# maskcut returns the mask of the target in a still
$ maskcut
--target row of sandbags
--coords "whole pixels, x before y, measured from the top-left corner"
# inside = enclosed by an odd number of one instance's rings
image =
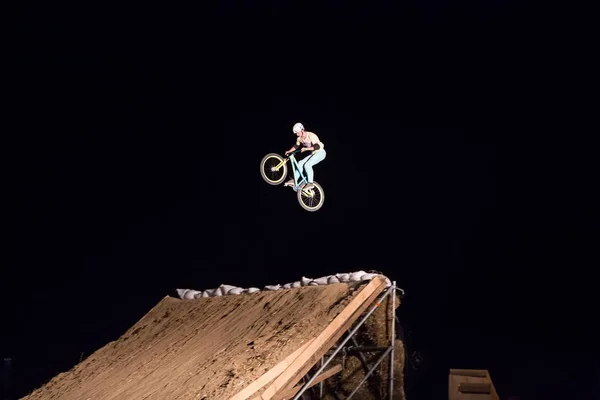
[[[386,280],[387,287],[391,286],[391,282],[388,278],[381,274],[376,272],[368,272],[362,271],[347,273],[339,273],[314,279],[304,277],[299,281],[282,285],[266,285],[263,290],[268,291],[273,291],[283,289],[297,288],[307,286],[315,286],[339,283],[357,282],[368,281],[372,279],[376,276],[383,276]],[[260,292],[262,290],[254,287],[248,288],[242,288],[223,284],[216,288],[200,291],[189,289],[177,289],[177,293],[181,299],[195,299],[203,297],[213,297],[231,295],[235,295]]]

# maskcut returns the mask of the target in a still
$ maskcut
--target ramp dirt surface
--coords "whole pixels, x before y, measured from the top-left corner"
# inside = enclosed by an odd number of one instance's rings
[[[148,313],[117,340],[106,345],[69,371],[58,375],[45,385],[23,398],[27,400],[57,399],[66,400],[177,399],[229,399],[308,341],[318,335],[362,288],[352,289],[345,283],[317,286],[241,295],[185,300],[167,297],[162,300]]]

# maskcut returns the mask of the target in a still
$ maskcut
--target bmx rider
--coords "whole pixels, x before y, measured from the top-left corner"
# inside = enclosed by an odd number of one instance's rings
[[[305,171],[308,183],[303,189],[310,189],[314,187],[313,181],[314,177],[313,167],[327,157],[324,145],[316,134],[305,130],[303,125],[298,122],[293,127],[293,131],[297,138],[295,145],[285,152],[286,157],[290,153],[296,150],[302,145],[301,152],[310,151],[313,153],[298,162],[299,169]],[[294,186],[294,179],[292,178],[285,183],[285,186]]]

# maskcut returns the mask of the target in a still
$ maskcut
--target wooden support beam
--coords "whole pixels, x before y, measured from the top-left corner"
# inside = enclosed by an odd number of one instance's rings
[[[249,398],[267,384],[272,381],[286,369],[315,339],[311,339],[288,356],[283,360],[261,376],[234,396],[229,399],[232,400],[245,400]]]
[[[488,383],[479,383],[467,382],[463,382],[459,384],[458,390],[463,393],[491,394],[491,385]]]
[[[450,369],[450,375],[464,376],[473,377],[482,377],[484,378],[488,376],[487,370],[480,370],[458,369]]]
[[[368,283],[315,339],[291,364],[288,368],[275,379],[265,390],[262,394],[254,399],[267,400],[271,400],[278,393],[292,385],[295,385],[322,356],[329,348],[333,346],[346,330],[350,328],[352,324],[367,308],[385,288],[386,282],[384,278],[377,276]]]
[[[342,371],[341,363],[335,366],[322,373],[309,385],[307,389],[312,387],[318,384],[332,376]],[[288,389],[277,395],[272,400],[286,400],[291,398],[305,385],[300,384],[295,386],[292,389]]]

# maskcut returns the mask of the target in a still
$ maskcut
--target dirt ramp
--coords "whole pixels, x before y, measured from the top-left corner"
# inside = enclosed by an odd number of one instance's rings
[[[361,290],[343,283],[324,286],[312,286],[246,295],[215,297],[186,300],[166,297],[116,341],[107,344],[69,371],[58,375],[45,385],[23,398],[27,400],[45,400],[56,399],[67,400],[184,399],[228,399],[262,375],[325,329],[328,325]]]

